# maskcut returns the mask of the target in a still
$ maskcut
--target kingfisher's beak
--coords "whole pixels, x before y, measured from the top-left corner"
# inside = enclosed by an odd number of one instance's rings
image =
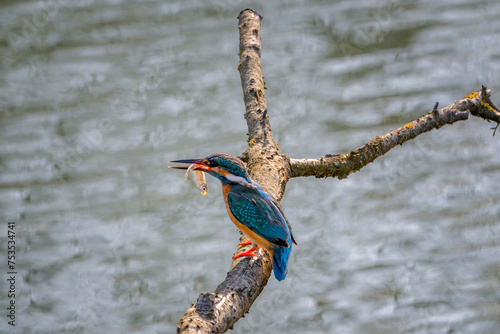
[[[170,163],[178,163],[189,164],[186,166],[169,166],[169,168],[178,169],[186,169],[197,170],[206,172],[211,171],[210,167],[206,165],[206,161],[203,157],[198,159],[192,159],[178,160],[170,161]],[[190,166],[195,165],[192,167]]]

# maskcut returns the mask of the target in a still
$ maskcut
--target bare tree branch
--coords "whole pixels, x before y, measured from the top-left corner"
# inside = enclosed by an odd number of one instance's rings
[[[384,135],[376,137],[365,145],[347,154],[339,155],[330,155],[317,159],[290,159],[291,177],[314,176],[318,178],[331,177],[345,178],[350,174],[356,172],[377,158],[383,155],[396,146],[414,138],[421,134],[448,124],[468,119],[469,113],[475,116],[500,123],[500,111],[491,100],[491,91],[483,86],[481,90],[472,93],[444,108],[437,110],[437,103],[431,111],[416,120],[389,132]]]
[[[251,176],[260,186],[279,201],[282,197],[289,177],[308,176],[325,177],[336,176],[341,179],[358,170],[397,145],[414,138],[424,132],[468,118],[470,114],[500,123],[500,112],[490,99],[490,91],[485,88],[471,94],[447,107],[438,110],[436,105],[432,111],[416,120],[386,134],[375,138],[364,146],[344,155],[328,155],[319,159],[289,159],[279,150],[272,138],[264,91],[265,87],[260,61],[261,51],[260,24],[262,17],[256,12],[250,9],[245,9],[238,15],[240,38],[239,68],[246,111],[245,116],[248,128],[248,146],[241,158],[246,162]],[[272,262],[269,252],[261,250],[259,258],[242,257],[233,261],[226,278],[216,289],[214,293],[201,293],[196,301],[184,314],[178,324],[177,333],[222,333],[230,329],[248,311],[267,283],[272,270]],[[249,246],[239,246],[238,253],[247,250]],[[246,241],[243,236],[239,241]]]
[[[249,147],[243,154],[243,158],[247,163],[250,175],[261,187],[278,200],[282,198],[288,178],[288,160],[278,149],[272,138],[267,111],[260,57],[261,53],[260,26],[261,16],[256,12],[250,9],[245,9],[239,14],[240,48],[240,58],[239,67],[246,111],[245,116],[248,127],[248,139]],[[247,312],[267,283],[272,270],[272,262],[270,254],[262,249],[259,258],[242,257],[234,260],[225,280],[218,286],[214,293],[203,293],[199,295],[197,302],[190,307],[181,318],[176,333],[223,333],[232,327]],[[238,253],[251,246],[240,247]],[[240,242],[246,241],[246,237],[241,237]]]

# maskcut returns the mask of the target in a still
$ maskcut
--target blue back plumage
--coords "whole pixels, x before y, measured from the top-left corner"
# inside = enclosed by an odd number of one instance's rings
[[[292,235],[290,226],[278,202],[270,195],[262,190],[260,186],[255,183],[247,185],[234,184],[227,196],[227,200],[230,210],[237,220],[246,226],[251,230],[271,243],[270,251],[273,251],[273,266],[275,277],[280,281],[284,279],[286,275],[289,256],[292,248],[292,242],[295,242]]]
[[[280,204],[270,195],[264,192],[265,196],[269,201],[273,203],[273,207],[276,211],[276,213],[281,219],[282,225],[286,228],[287,232],[287,239],[288,247],[282,247],[278,246],[273,248],[273,270],[275,277],[278,281],[285,279],[287,272],[288,262],[292,249],[292,243],[295,243],[289,222],[282,211]]]

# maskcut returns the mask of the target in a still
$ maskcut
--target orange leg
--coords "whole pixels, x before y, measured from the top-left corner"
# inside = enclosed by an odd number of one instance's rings
[[[241,243],[237,246],[242,246],[251,244],[252,242],[249,240],[246,241]]]
[[[245,256],[249,256],[258,257],[258,255],[253,253],[254,252],[258,249],[256,248],[263,248],[259,246],[256,247],[253,247],[247,251],[239,253],[233,256],[232,259],[234,260],[240,257]],[[243,246],[248,245],[253,243],[249,240],[246,241],[241,243],[240,242],[239,246]]]
[[[245,256],[249,256],[258,257],[258,255],[252,253],[258,249],[255,247],[253,247],[247,251],[234,255],[232,258],[234,260],[240,257]]]

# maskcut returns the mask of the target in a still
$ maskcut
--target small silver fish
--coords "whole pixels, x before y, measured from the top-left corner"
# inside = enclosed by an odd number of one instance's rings
[[[196,184],[201,194],[205,196],[207,193],[208,189],[205,174],[203,171],[195,170],[194,169]],[[186,180],[191,171],[196,167],[196,164],[191,164],[187,170],[185,176],[184,175],[184,180]]]

